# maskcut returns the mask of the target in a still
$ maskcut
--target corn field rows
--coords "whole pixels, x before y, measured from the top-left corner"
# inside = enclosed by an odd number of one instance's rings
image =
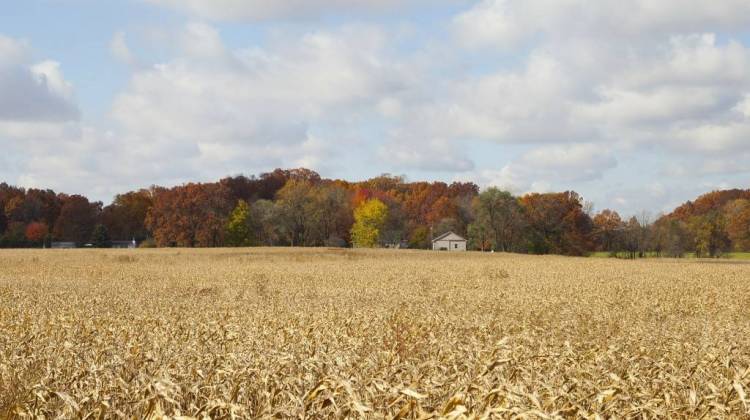
[[[459,254],[404,251],[298,250],[239,250],[5,251],[0,254],[0,417],[51,418],[570,418],[750,418],[750,264],[691,261],[630,261],[467,253]]]

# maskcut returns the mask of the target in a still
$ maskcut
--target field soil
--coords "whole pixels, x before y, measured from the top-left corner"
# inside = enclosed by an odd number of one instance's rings
[[[627,260],[416,251],[295,249],[167,250],[48,250],[0,252],[0,417],[123,418],[163,417],[394,418],[486,417],[577,418],[616,417],[623,418],[750,418],[750,264],[714,264],[696,260]]]

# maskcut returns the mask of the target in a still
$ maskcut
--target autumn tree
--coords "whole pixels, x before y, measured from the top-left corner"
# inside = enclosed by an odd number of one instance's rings
[[[26,226],[25,235],[26,239],[32,244],[39,245],[43,243],[49,233],[49,229],[47,225],[43,222],[32,222]]]
[[[290,179],[287,183],[277,194],[276,209],[279,231],[289,244],[296,246],[320,246],[325,245],[340,246],[346,244],[353,221],[351,210],[351,195],[346,189],[333,183],[315,183],[307,179]]]
[[[361,248],[373,248],[379,244],[380,231],[385,222],[388,215],[388,207],[381,201],[377,199],[371,199],[363,203],[354,210],[354,224],[351,231],[353,246]]]
[[[253,233],[250,216],[250,207],[247,202],[243,200],[239,200],[236,206],[229,217],[226,228],[226,241],[227,245],[237,247],[250,246],[253,242]]]
[[[643,246],[642,240],[642,226],[638,219],[634,215],[623,226],[623,247],[626,252],[627,258],[634,259],[638,257],[639,251]]]
[[[478,193],[473,191],[473,189],[468,192],[458,195],[453,199],[456,206],[456,217],[457,233],[463,234],[464,233],[469,234],[468,229],[470,224],[474,222],[476,218],[474,200]]]
[[[409,248],[416,249],[427,249],[430,247],[431,243],[430,231],[428,227],[424,226],[417,226],[411,233],[408,240]]]
[[[28,246],[27,240],[25,234],[26,227],[23,223],[17,222],[11,222],[8,226],[5,232],[0,239],[0,247],[7,248],[11,248],[24,247]]]
[[[53,191],[49,190],[30,189],[27,191],[21,190],[20,193],[9,199],[4,206],[4,211],[5,215],[10,222],[18,222],[26,224],[37,221],[50,225],[54,224],[59,214],[61,203],[57,196]]]
[[[25,190],[21,188],[15,187],[3,182],[4,183],[0,183],[0,213],[4,216],[6,230],[13,221],[11,215],[8,215],[9,210],[14,208],[21,202],[22,202],[25,195]],[[14,201],[14,204],[9,204]]]
[[[591,219],[584,211],[581,197],[575,192],[569,191],[564,193],[529,194],[521,198],[521,203],[528,226],[527,235],[531,253],[544,254],[584,255],[592,249],[591,234],[593,230],[593,223]]]
[[[156,189],[152,207],[149,210],[146,220],[146,227],[152,231],[156,242],[160,246],[209,247],[222,246],[227,216],[232,209],[229,192],[226,187],[216,183],[195,184],[191,183],[169,189]]]
[[[608,252],[613,254],[620,250],[623,246],[624,224],[620,216],[616,211],[605,209],[594,216],[593,220],[594,232],[598,250]]]
[[[312,199],[312,193],[313,187],[312,183],[306,180],[298,180],[292,179],[287,182],[282,189],[278,191],[276,204],[279,216],[280,227],[286,238],[291,246],[305,246],[313,221],[310,206]]]
[[[714,191],[700,196],[693,201],[689,201],[676,208],[669,216],[683,221],[687,223],[692,216],[702,216],[712,212],[721,211],[724,206],[732,201],[740,199],[750,199],[750,190],[730,189],[732,190],[724,190]]]
[[[381,244],[396,245],[409,238],[409,230],[415,225],[410,225],[404,213],[402,203],[396,198],[390,195],[386,195],[376,199],[386,205],[387,211],[385,221],[379,231],[379,239]]]
[[[249,176],[239,175],[237,176],[225,177],[219,181],[220,184],[227,188],[230,194],[230,198],[235,202],[241,200],[246,202],[249,204],[258,199],[259,199],[258,195],[261,187],[260,186],[261,181],[254,176]]]
[[[493,188],[480,194],[474,183],[407,182],[404,177],[386,174],[360,182],[322,179],[314,170],[299,169],[280,169],[254,176],[228,176],[217,183],[189,184],[173,188],[153,188],[118,195],[112,203],[102,210],[101,203],[89,203],[84,196],[70,196],[43,189],[23,189],[0,182],[0,246],[20,247],[38,243],[45,224],[56,239],[84,243],[91,240],[94,227],[100,222],[113,238],[142,240],[153,235],[158,245],[205,246],[245,243],[248,236],[256,243],[271,245],[293,244],[303,246],[344,245],[353,241],[352,234],[358,230],[361,242],[372,244],[372,231],[361,223],[355,226],[353,211],[376,199],[386,207],[385,220],[377,226],[376,243],[397,243],[407,239],[412,247],[429,248],[431,237],[449,230],[468,236],[472,248],[581,255],[595,249],[611,252],[626,248],[632,256],[642,256],[652,249],[657,255],[680,256],[691,250],[702,256],[715,256],[730,250],[750,250],[750,190],[727,190],[710,192],[680,206],[654,223],[642,215],[624,222],[615,211],[606,210],[596,215],[591,214],[592,207],[573,192],[528,195],[519,199]],[[229,223],[229,216],[239,199],[246,203],[232,221],[244,219],[245,223]],[[233,240],[236,228],[241,228],[239,241]]]
[[[25,192],[24,195],[21,195],[10,198],[5,204],[3,209],[5,215],[10,222],[15,222],[26,223],[30,221],[26,219],[24,213]]]
[[[350,193],[340,186],[334,184],[318,185],[312,189],[309,209],[312,215],[311,237],[315,245],[338,246],[346,245],[353,222]]]
[[[7,229],[8,225],[8,221],[6,216],[5,216],[4,212],[0,211],[0,235],[3,235]]]
[[[150,232],[146,227],[146,218],[149,210],[153,204],[153,195],[151,190],[142,189],[138,191],[133,191],[122,194],[116,196],[112,203],[103,209],[101,217],[102,224],[106,227],[111,237],[118,240],[129,240],[134,239],[140,242],[150,236]]]
[[[746,199],[739,199],[728,203],[724,209],[724,217],[726,221],[726,233],[732,244],[733,249],[737,251],[750,251],[750,200]]]
[[[694,248],[697,257],[716,257],[729,250],[731,243],[725,229],[726,221],[723,214],[717,211],[712,211],[701,216],[694,216],[689,219],[688,224],[688,228],[693,236],[694,240]]]
[[[440,182],[425,182],[405,183],[401,177],[400,182],[395,179],[390,183],[379,181],[378,185],[389,185],[388,194],[390,201],[384,201],[389,207],[389,220],[401,222],[399,224],[388,222],[392,227],[387,227],[386,231],[402,231],[404,237],[409,238],[410,246],[422,248],[430,247],[429,235],[425,238],[424,231],[434,236],[449,230],[465,235],[469,224],[473,221],[473,210],[471,206],[472,200],[478,192],[478,188],[475,184],[455,182],[450,185]],[[395,238],[397,235],[386,235]]]
[[[657,256],[663,256],[675,258],[682,258],[686,252],[692,248],[692,239],[688,230],[685,222],[675,217],[667,215],[659,217],[650,227],[651,235],[650,248],[655,252]]]
[[[63,196],[61,210],[53,229],[53,235],[57,240],[74,242],[80,245],[88,242],[91,238],[103,205],[99,202],[91,203],[86,197],[79,195]]]
[[[40,227],[39,223],[49,226],[53,226],[60,212],[61,200],[52,190],[31,189],[27,190],[2,183],[0,187],[0,240],[2,246],[15,247],[27,246],[28,239],[25,235],[27,227],[33,224],[30,234]],[[40,244],[43,240],[29,242],[31,244]]]

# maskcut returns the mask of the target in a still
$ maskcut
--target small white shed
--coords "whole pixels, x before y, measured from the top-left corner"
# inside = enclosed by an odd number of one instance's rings
[[[467,251],[467,240],[451,231],[449,231],[433,239],[432,244],[433,250],[440,251]]]

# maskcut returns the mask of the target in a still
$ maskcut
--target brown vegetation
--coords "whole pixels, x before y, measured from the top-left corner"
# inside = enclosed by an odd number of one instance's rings
[[[171,416],[212,417],[404,417],[623,417],[654,418],[744,417],[750,415],[750,265],[668,260],[630,261],[469,253],[461,254],[397,251],[253,249],[171,250],[2,251],[0,263],[0,416],[123,417]]]

